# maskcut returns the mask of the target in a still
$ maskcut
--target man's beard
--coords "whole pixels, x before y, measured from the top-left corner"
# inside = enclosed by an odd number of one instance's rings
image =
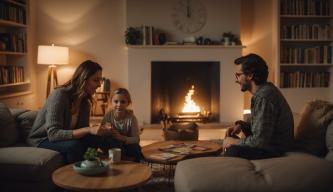
[[[243,82],[245,83],[241,84],[241,91],[244,92],[250,90],[250,82]]]

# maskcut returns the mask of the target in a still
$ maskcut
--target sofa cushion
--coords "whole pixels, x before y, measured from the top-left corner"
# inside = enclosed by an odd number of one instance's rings
[[[3,148],[0,148],[0,180],[6,180],[29,181],[38,181],[42,180],[49,179],[55,169],[59,167],[63,164],[63,158],[60,153],[50,150],[41,148],[29,147],[7,147]]]
[[[0,147],[4,147],[12,145],[17,142],[19,136],[18,135],[18,131],[16,128],[15,122],[14,118],[8,108],[4,103],[0,103]]]
[[[304,108],[301,117],[300,121],[295,131],[295,145],[296,149],[310,153],[319,156],[325,156],[327,152],[327,149],[325,141],[325,137],[327,127],[330,122],[333,118],[333,104],[325,101],[319,100],[315,100],[307,103]]]
[[[33,124],[38,112],[39,111],[32,111],[28,110],[30,111],[26,111],[17,116],[16,120],[17,124],[17,128],[19,132],[21,142],[25,142],[28,136]]]
[[[332,191],[333,187],[333,164],[315,156],[303,153],[290,153],[284,157],[250,161],[242,158],[222,157],[207,157],[191,159],[182,161],[177,164],[176,168],[174,185],[176,191],[183,192],[209,192],[232,191],[244,192],[291,191],[295,192],[314,191]]]

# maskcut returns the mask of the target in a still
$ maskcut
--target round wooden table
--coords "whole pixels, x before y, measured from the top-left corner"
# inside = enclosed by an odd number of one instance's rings
[[[185,159],[198,157],[211,156],[219,155],[222,151],[222,145],[209,141],[179,141],[171,140],[169,141],[164,141],[153,143],[149,145],[142,147],[142,152],[146,161],[151,163],[170,164],[176,164],[180,161]],[[181,143],[192,145],[203,147],[207,148],[207,150],[192,150],[190,154],[180,155],[180,154],[173,158],[165,160],[153,158],[151,155],[160,153],[164,153],[162,149],[168,146],[172,145],[183,144]]]
[[[81,191],[113,191],[130,189],[139,187],[149,180],[152,174],[151,170],[149,167],[139,163],[129,162],[118,162],[120,163],[111,164],[109,169],[107,172],[100,175],[92,176],[87,176],[81,175],[75,172],[73,168],[73,164],[66,165],[60,168],[53,172],[52,177],[53,181],[56,185],[60,187],[68,190]]]
[[[222,145],[209,141],[180,141],[171,140],[167,141],[164,141],[153,143],[149,145],[142,147],[142,152],[146,161],[152,166],[152,164],[160,164],[164,165],[163,172],[167,178],[169,185],[174,172],[174,167],[178,162],[186,159],[193,158],[219,155],[222,151]],[[202,147],[206,149],[207,150],[191,150],[189,154],[179,154],[175,153],[177,156],[174,157],[169,159],[157,159],[153,157],[154,154],[158,154],[163,153],[166,151],[162,149],[164,149],[169,146],[174,145],[180,145],[178,144],[190,145]],[[175,152],[166,152],[167,153],[173,153]]]

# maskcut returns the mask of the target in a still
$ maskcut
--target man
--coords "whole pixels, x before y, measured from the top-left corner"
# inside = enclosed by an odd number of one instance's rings
[[[235,75],[236,79],[236,83],[240,84],[242,92],[248,91],[253,95],[251,101],[251,116],[248,122],[240,121],[236,121],[235,126],[228,129],[226,133],[226,136],[223,142],[224,156],[239,157],[249,159],[260,159],[280,156],[287,151],[291,143],[293,136],[293,118],[291,110],[287,102],[279,90],[272,83],[267,82],[268,72],[268,68],[266,62],[258,55],[254,54],[250,54],[239,58],[234,61],[236,67],[236,71]],[[241,139],[236,136],[242,131],[246,137]]]

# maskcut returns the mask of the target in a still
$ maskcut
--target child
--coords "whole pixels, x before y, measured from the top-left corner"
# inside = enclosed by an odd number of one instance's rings
[[[111,110],[106,113],[102,121],[102,124],[107,124],[108,128],[109,126],[110,133],[114,141],[117,146],[121,147],[122,151],[122,155],[127,157],[134,158],[134,161],[139,162],[142,157],[141,148],[139,144],[140,139],[139,136],[139,132],[137,120],[133,113],[133,111],[126,108],[131,104],[131,98],[129,93],[127,89],[121,88],[117,88],[113,93],[110,98],[111,106]]]

